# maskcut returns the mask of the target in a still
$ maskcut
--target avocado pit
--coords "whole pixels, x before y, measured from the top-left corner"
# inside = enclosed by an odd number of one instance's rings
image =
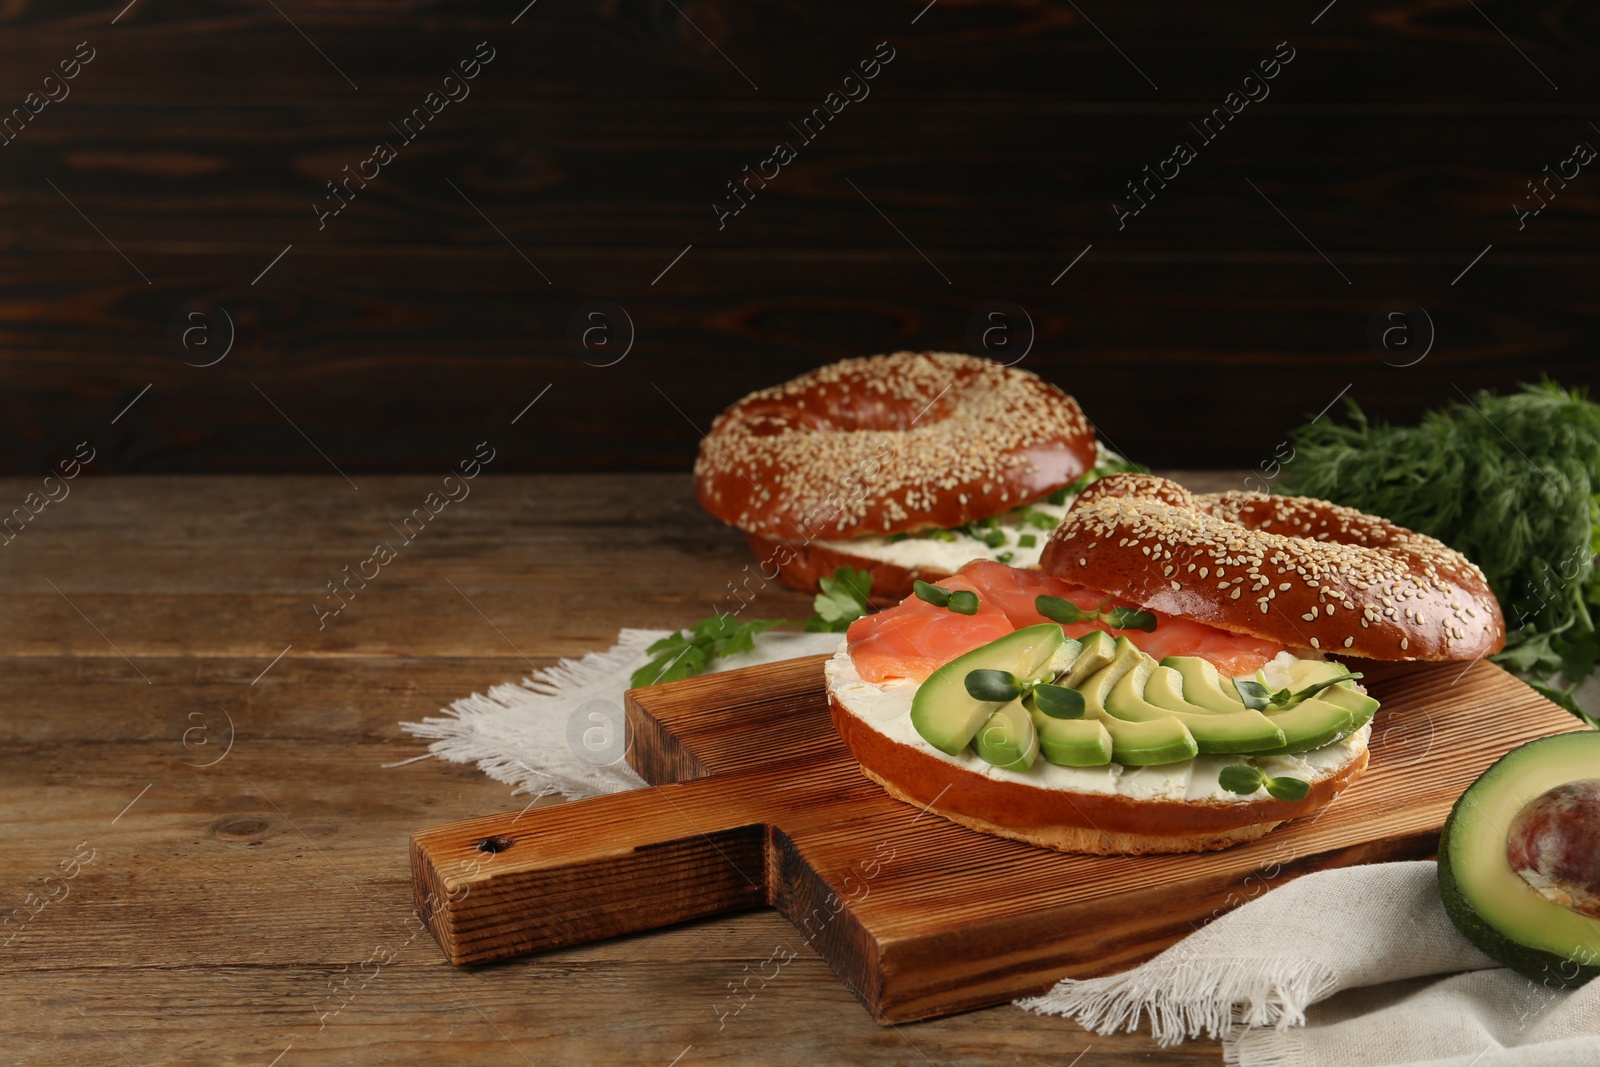
[[[1584,916],[1600,919],[1600,779],[1587,779],[1560,784],[1535,797],[1520,810],[1508,830],[1506,855],[1511,867],[1526,883],[1550,901]]]

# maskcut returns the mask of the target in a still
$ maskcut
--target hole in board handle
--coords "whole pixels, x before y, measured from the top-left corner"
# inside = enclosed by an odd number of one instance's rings
[[[491,836],[480,841],[476,846],[479,851],[492,854],[497,854],[511,848],[514,843],[512,839],[502,836]]]

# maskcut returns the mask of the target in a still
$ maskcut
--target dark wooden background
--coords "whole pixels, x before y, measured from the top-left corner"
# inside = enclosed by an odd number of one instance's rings
[[[1038,337],[1024,364],[1065,386],[1121,449],[1150,464],[1251,465],[1343,389],[1371,410],[1402,418],[1481,385],[1503,387],[1545,372],[1575,385],[1594,378],[1600,189],[1593,162],[1520,232],[1511,205],[1581,140],[1600,147],[1600,10],[1592,3],[1433,2],[1137,3],[956,0],[849,3],[593,0],[354,3],[349,0],[5,0],[0,3],[0,109],[14,107],[85,40],[97,56],[0,156],[0,472],[36,473],[89,438],[99,471],[377,471],[444,468],[492,439],[499,469],[685,468],[713,413],[745,392],[839,357],[905,347],[967,348],[971,315],[989,300],[1026,308]],[[1154,164],[1283,40],[1298,54],[1269,87],[1122,232],[1109,204],[1144,164]],[[452,104],[320,233],[311,206],[342,167],[364,158],[482,40],[496,50],[465,101]],[[897,56],[810,146],[788,129],[884,40]],[[570,349],[568,318],[593,298],[625,307],[637,335],[626,359]],[[1394,301],[1425,309],[1438,335],[1428,357],[1369,345],[1368,320]],[[720,233],[710,204],[783,138],[801,155]],[[194,301],[226,309],[236,333],[229,356],[210,368],[228,327],[211,310],[205,351],[172,344],[168,327]],[[510,421],[550,383],[553,388],[514,428]]]

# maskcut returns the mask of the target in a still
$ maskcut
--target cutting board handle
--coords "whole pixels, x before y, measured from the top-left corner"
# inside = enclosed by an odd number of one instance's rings
[[[670,784],[546,807],[449,823],[413,834],[410,848],[417,910],[454,964],[474,963],[642,931],[683,921],[769,904],[766,869],[767,824],[781,800],[743,780],[749,775],[731,775]]]

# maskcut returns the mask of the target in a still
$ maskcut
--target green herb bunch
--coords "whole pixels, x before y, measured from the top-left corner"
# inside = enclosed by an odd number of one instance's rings
[[[1294,456],[1285,471],[1285,490],[1359,508],[1437,538],[1466,555],[1482,569],[1501,604],[1507,625],[1507,647],[1493,658],[1581,716],[1569,692],[1542,685],[1559,671],[1571,685],[1589,675],[1600,656],[1593,609],[1600,607],[1600,581],[1593,561],[1600,544],[1600,410],[1583,389],[1567,390],[1547,379],[1502,397],[1486,391],[1427,413],[1416,427],[1372,422],[1351,400],[1348,425],[1324,418],[1293,434]]]

